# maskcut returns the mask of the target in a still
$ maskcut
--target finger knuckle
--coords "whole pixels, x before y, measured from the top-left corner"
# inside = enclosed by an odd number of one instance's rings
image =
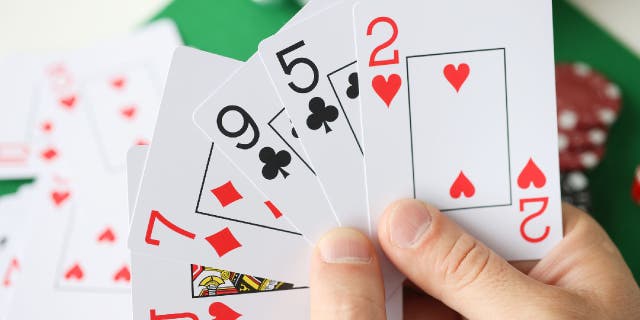
[[[478,281],[482,274],[486,273],[491,259],[491,253],[489,249],[471,236],[466,234],[461,234],[453,243],[442,259],[440,270],[441,270],[444,283],[460,291]]]
[[[336,304],[333,309],[336,313],[330,319],[358,320],[380,320],[384,319],[385,312],[372,298],[362,295],[349,295],[337,300],[336,299]]]

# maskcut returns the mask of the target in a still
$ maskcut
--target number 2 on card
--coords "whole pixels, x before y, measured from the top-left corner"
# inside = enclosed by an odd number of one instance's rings
[[[383,50],[387,48],[393,44],[397,38],[398,34],[398,29],[397,25],[394,20],[388,17],[378,17],[370,22],[367,29],[367,36],[372,36],[374,27],[379,23],[385,23],[389,25],[392,29],[392,34],[390,38],[386,41],[376,47],[372,52],[370,56],[369,63],[370,67],[387,65],[398,64],[399,62],[399,55],[397,49],[393,50],[393,58],[384,60],[377,60],[378,53]]]

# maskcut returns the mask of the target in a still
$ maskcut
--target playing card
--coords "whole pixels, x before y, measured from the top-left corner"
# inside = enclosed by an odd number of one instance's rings
[[[0,92],[0,111],[3,115],[0,119],[0,179],[33,177],[35,168],[31,162],[31,156],[32,150],[29,144],[29,126],[35,103],[35,74],[34,70],[37,66],[36,58],[29,55],[17,55],[15,56],[3,57],[0,61],[0,88],[4,88]]]
[[[160,21],[144,28],[125,38],[111,41],[74,52],[46,58],[39,73],[38,101],[30,130],[35,163],[46,168],[53,168],[74,173],[99,167],[101,171],[116,174],[123,171],[126,152],[131,145],[149,143],[156,116],[159,98],[173,50],[180,42],[175,25],[168,21]],[[66,168],[60,167],[69,164],[69,159],[81,159],[87,153],[84,147],[88,142],[97,149],[98,160]],[[78,132],[86,132],[86,136],[78,136]]]
[[[272,200],[306,238],[314,242],[327,230],[340,224],[330,203],[326,201],[325,190],[318,184],[315,172],[306,151],[300,142],[298,133],[281,105],[258,56],[254,54],[245,65],[201,104],[194,114],[194,121],[225,155],[229,156],[253,184],[257,186],[266,197]],[[325,7],[326,3],[320,1],[308,3],[284,28]],[[250,94],[246,94],[248,88],[252,89]]]
[[[311,248],[296,229],[281,214],[277,203],[263,197],[255,188],[221,153],[215,144],[205,138],[192,122],[193,109],[184,106],[195,106],[206,97],[209,92],[240,64],[233,60],[187,48],[179,48],[175,54],[161,107],[153,142],[150,149],[138,201],[136,205],[128,244],[133,251],[182,261],[184,266],[190,263],[226,269],[253,275],[286,280],[301,286],[308,285],[307,256]]]
[[[358,103],[358,79],[353,34],[340,31],[351,29],[353,23],[352,8],[354,1],[344,1],[262,42],[259,49],[261,57],[279,95],[313,164],[319,179],[325,188],[328,197],[343,225],[371,231],[367,206],[363,155],[356,130],[361,130],[351,124],[361,122]],[[384,257],[381,261],[387,296],[398,288],[405,277]],[[301,89],[301,83],[309,85]]]
[[[179,313],[186,317],[205,319],[211,316],[231,316],[239,314],[246,315],[247,305],[253,309],[256,304],[266,303],[259,297],[257,302],[245,301],[242,296],[234,297],[241,302],[234,302],[233,295],[264,293],[269,294],[273,291],[280,291],[297,289],[294,284],[262,278],[214,268],[195,265],[188,267],[183,263],[164,260],[141,254],[133,254],[133,284],[132,291],[134,310],[134,318],[161,317],[158,311],[161,306],[163,310],[183,310]],[[132,209],[136,200],[148,149],[148,146],[136,146],[129,149],[127,165],[130,206]],[[266,307],[267,312],[260,313],[260,318],[289,318],[294,319],[307,318],[309,313],[308,294],[305,290],[295,290],[296,292],[277,295],[278,300],[291,297],[300,303],[291,304],[285,317],[280,311]],[[402,319],[402,290],[398,290],[387,302],[387,319]],[[186,278],[184,274],[190,270],[190,286],[186,285]],[[229,303],[236,303],[238,309],[231,309]],[[172,280],[164,281],[157,281],[158,277]],[[150,275],[148,270],[153,270]]]
[[[354,23],[359,65],[361,108],[369,205],[374,222],[389,203],[398,198],[413,197],[433,203],[466,229],[504,257],[511,260],[536,259],[542,257],[562,236],[561,213],[559,193],[551,12],[551,2],[529,1],[515,3],[499,0],[479,3],[461,0],[435,5],[428,3],[408,3],[401,6],[380,2],[363,2],[354,7]],[[453,15],[461,23],[450,23]],[[422,30],[437,30],[441,32],[426,33]]]
[[[33,191],[30,185],[24,185],[19,189],[17,193],[0,197],[0,319],[4,319],[8,311],[14,289],[20,280],[23,262],[25,254],[24,250],[30,235],[32,222],[36,213],[29,209],[30,205],[29,200]]]
[[[10,318],[27,319],[43,317],[70,318],[99,317],[125,319],[131,317],[130,290],[130,257],[125,242],[128,231],[126,181],[124,168],[125,154],[123,150],[139,142],[135,140],[100,138],[97,122],[104,121],[104,130],[123,129],[107,122],[106,114],[97,119],[93,117],[96,108],[106,108],[110,101],[116,101],[103,92],[96,93],[96,88],[106,81],[112,87],[111,71],[134,76],[142,67],[156,75],[158,83],[163,82],[173,48],[180,42],[174,24],[165,21],[145,27],[128,37],[74,52],[53,57],[46,57],[31,129],[31,140],[37,159],[36,164],[42,172],[38,180],[39,192],[34,201],[40,206],[37,210],[45,212],[35,231],[24,267],[24,277],[16,290]],[[156,106],[148,102],[160,96],[159,87],[153,91],[134,85],[135,80],[122,84],[123,95],[137,101],[146,101],[149,112],[138,112],[139,121],[129,124],[133,130],[150,139]],[[51,307],[31,308],[34,286],[47,297]],[[113,308],[97,316],[95,310],[104,303],[113,304]]]
[[[39,178],[28,200],[29,207],[35,218],[30,238],[24,251],[26,255],[20,264],[20,277],[14,290],[14,296],[8,311],[7,319],[31,319],[49,316],[56,318],[77,319],[89,317],[101,319],[130,319],[131,308],[129,291],[125,290],[115,292],[103,287],[69,286],[59,280],[67,274],[78,281],[92,277],[93,269],[74,270],[70,272],[61,268],[61,262],[67,239],[66,229],[77,208],[74,202],[73,192],[74,187],[59,176],[50,179],[45,176]],[[34,308],[34,288],[48,299],[40,300]],[[109,308],[100,308],[107,304]]]
[[[350,29],[352,25],[352,17],[351,8],[354,1],[346,1],[341,4],[330,8],[263,41],[259,47],[260,56],[272,80],[279,98],[292,122],[317,175],[325,189],[328,197],[343,225],[370,231],[366,205],[364,181],[363,154],[352,122],[360,122],[359,116],[351,119],[344,109],[354,105],[342,104],[341,95],[337,95],[333,82],[339,87],[351,82],[350,96],[357,97],[357,75],[339,72],[355,62],[355,56],[352,34],[340,31]]]

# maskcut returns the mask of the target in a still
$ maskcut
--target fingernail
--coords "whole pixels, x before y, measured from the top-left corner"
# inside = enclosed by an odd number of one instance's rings
[[[337,264],[341,263],[348,264],[366,264],[371,262],[372,258],[371,247],[367,238],[362,234],[355,230],[344,228],[339,228],[331,231],[321,238],[318,243],[318,247],[320,254],[322,260],[327,263]]]
[[[390,216],[389,223],[390,241],[396,246],[402,248],[409,248],[414,246],[430,226],[432,219],[430,212],[424,204],[415,200],[408,200],[400,203],[393,208]]]

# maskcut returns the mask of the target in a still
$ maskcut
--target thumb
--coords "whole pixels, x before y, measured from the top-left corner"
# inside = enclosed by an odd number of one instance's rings
[[[383,282],[374,249],[368,238],[357,230],[345,228],[339,228],[331,231],[319,240],[312,257],[310,277],[311,315],[311,320],[336,319],[362,319],[385,320],[385,302]]]
[[[520,318],[537,318],[541,316],[540,310],[533,310],[536,306],[545,305],[544,299],[551,299],[561,293],[551,287],[537,282],[518,271],[507,262],[463,230],[434,207],[416,200],[401,200],[388,207],[380,221],[378,230],[381,246],[388,257],[411,281],[430,295],[441,301],[468,318],[475,319]]]

